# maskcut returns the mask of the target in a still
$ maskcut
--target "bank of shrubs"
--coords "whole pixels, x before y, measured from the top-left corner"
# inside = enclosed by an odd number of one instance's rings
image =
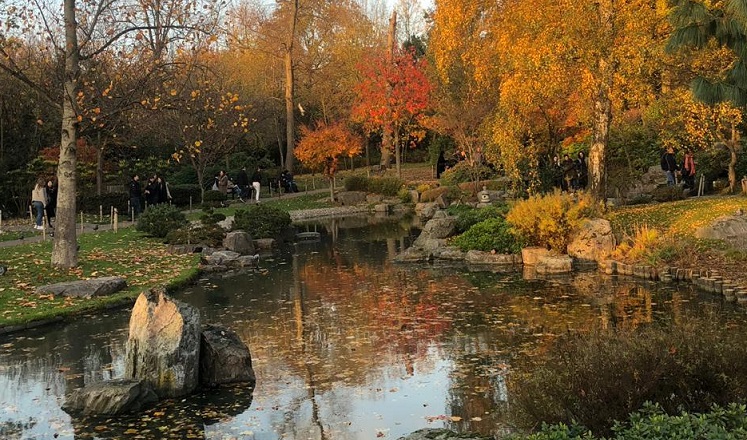
[[[148,207],[140,216],[137,220],[136,229],[154,237],[161,238],[165,238],[170,231],[175,230],[187,225],[188,221],[183,213],[175,206],[167,204],[161,204]]]
[[[281,209],[263,204],[251,205],[247,210],[240,209],[235,211],[233,229],[247,231],[253,238],[274,238],[280,236],[282,232],[292,224],[292,222],[289,214]]]
[[[637,329],[596,330],[582,335],[569,334],[559,338],[543,361],[529,368],[527,373],[513,376],[509,384],[518,421],[525,426],[535,426],[540,422],[569,424],[573,421],[597,434],[606,435],[622,428],[613,421],[622,420],[651,402],[668,414],[676,414],[684,410],[690,413],[705,413],[717,406],[725,407],[735,402],[744,404],[747,393],[747,365],[744,361],[744,331],[727,327],[715,314],[704,318],[696,316],[682,316],[676,325],[653,324]],[[686,436],[643,437],[641,431],[625,439],[650,438],[746,438],[744,407],[733,414],[741,429],[741,437]],[[660,417],[649,420],[673,432],[680,428]],[[705,419],[690,416],[682,418],[681,423],[706,423]],[[567,438],[563,437],[536,437],[541,438]]]
[[[564,253],[571,239],[573,231],[579,227],[583,219],[599,215],[599,210],[591,197],[583,193],[570,194],[557,191],[550,194],[535,196],[516,202],[510,208],[506,205],[496,205],[479,209],[463,206],[449,208],[451,214],[457,216],[457,231],[462,234],[454,239],[454,244],[463,250],[495,251],[499,253],[517,253],[525,246],[538,246]]]
[[[166,236],[166,242],[172,244],[200,244],[215,247],[221,244],[225,235],[224,229],[218,225],[218,222],[225,220],[226,216],[221,213],[217,213],[211,208],[205,207],[200,218],[200,222],[196,224],[189,224],[169,232]]]

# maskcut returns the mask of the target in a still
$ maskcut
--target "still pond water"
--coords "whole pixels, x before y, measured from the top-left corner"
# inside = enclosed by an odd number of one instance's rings
[[[593,327],[627,327],[673,319],[708,308],[727,314],[741,314],[714,298],[693,292],[689,286],[654,286],[590,273],[540,280],[518,271],[496,272],[449,266],[399,266],[389,260],[410,244],[417,233],[408,219],[370,219],[355,217],[300,226],[301,230],[321,232],[321,240],[294,244],[281,252],[261,258],[259,270],[204,279],[176,297],[201,309],[203,322],[222,323],[234,329],[251,350],[257,382],[255,391],[239,388],[199,394],[183,400],[164,402],[136,417],[121,419],[72,418],[60,409],[65,393],[89,383],[123,376],[129,310],[118,310],[20,334],[0,337],[0,438],[128,438],[291,439],[395,439],[421,428],[440,428],[500,435],[508,429],[507,409],[512,405],[507,380],[523,359],[541,356],[559,333]]]

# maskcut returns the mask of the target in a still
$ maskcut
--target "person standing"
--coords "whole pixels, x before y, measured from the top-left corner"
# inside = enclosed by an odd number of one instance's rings
[[[446,162],[443,151],[441,151],[437,159],[436,168],[436,178],[439,179],[446,168]]]
[[[257,167],[253,174],[251,178],[252,184],[255,194],[255,202],[259,202],[260,197],[261,181],[261,168]]]
[[[141,196],[142,192],[141,187],[139,180],[139,176],[136,174],[134,174],[131,179],[128,185],[130,201],[130,209],[132,210],[133,218],[139,216],[141,212]]]
[[[661,164],[662,170],[666,171],[667,185],[672,186],[676,185],[675,174],[677,170],[677,165],[673,147],[669,146],[666,151],[662,156]]]
[[[34,229],[41,230],[43,229],[43,217],[45,208],[48,202],[46,188],[46,179],[39,177],[32,191],[32,198],[31,196],[32,206],[35,211],[35,222]]]
[[[57,188],[56,183],[52,180],[47,180],[46,186],[47,198],[48,202],[45,208],[48,223],[49,227],[53,229],[52,219],[56,217]]]
[[[239,200],[243,202],[247,196],[249,184],[249,179],[248,175],[246,171],[246,167],[242,167],[242,169],[238,173],[236,179],[236,184],[239,189]]]
[[[224,171],[220,169],[217,182],[218,190],[225,195],[228,191],[228,177]]]
[[[577,184],[576,189],[586,189],[588,182],[588,170],[585,155],[583,151],[579,151],[577,155],[576,163],[577,179]]]
[[[144,192],[145,194],[145,199],[148,206],[152,206],[158,203],[158,191],[156,179],[155,174],[149,178]]]
[[[685,184],[685,188],[694,189],[695,187],[695,177],[696,173],[694,159],[692,151],[689,148],[685,150],[683,163],[682,170],[682,177]]]

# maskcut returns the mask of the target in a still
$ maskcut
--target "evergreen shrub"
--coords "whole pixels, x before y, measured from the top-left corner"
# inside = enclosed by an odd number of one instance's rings
[[[250,206],[247,210],[240,209],[235,212],[234,219],[233,229],[246,231],[254,238],[277,238],[285,228],[289,227],[292,223],[290,216],[288,213],[278,208],[262,204]]]
[[[183,207],[188,207],[190,203],[190,196],[193,205],[197,205],[200,203],[201,191],[200,186],[196,184],[185,184],[175,185],[169,184],[169,192],[172,197],[172,204]]]
[[[501,254],[515,254],[520,253],[523,246],[522,240],[517,238],[512,234],[511,229],[503,217],[493,217],[479,222],[470,227],[468,230],[454,239],[454,244],[463,251],[473,250],[488,251],[494,251]]]
[[[188,224],[188,221],[183,213],[177,207],[167,204],[160,204],[150,206],[142,213],[137,221],[136,229],[154,237],[164,238],[170,232]]]

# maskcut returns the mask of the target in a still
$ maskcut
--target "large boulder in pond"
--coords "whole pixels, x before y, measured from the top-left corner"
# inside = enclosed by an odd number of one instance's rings
[[[61,296],[77,298],[88,298],[109,295],[127,287],[127,284],[124,278],[112,276],[113,277],[103,277],[86,280],[82,280],[67,282],[63,282],[45,286],[41,286],[36,289],[36,294],[51,294],[55,296]]]
[[[221,326],[208,324],[203,330],[201,339],[200,358],[200,381],[202,385],[213,387],[218,385],[242,382],[248,382],[253,386],[256,380],[252,364],[250,351],[234,331]]]
[[[158,397],[149,386],[140,380],[117,379],[97,383],[75,390],[67,396],[62,409],[71,414],[100,415],[115,415],[139,411],[148,405],[157,401]]]
[[[157,395],[162,398],[183,396],[192,392],[198,386],[199,358],[201,325],[199,312],[194,307],[173,299],[164,293],[164,289],[152,289],[139,296],[133,308],[129,325],[129,337],[126,344],[125,378],[141,379],[154,390]]]
[[[438,211],[425,225],[420,235],[428,238],[443,239],[450,237],[456,233],[457,218],[454,216],[448,216],[445,211]]]
[[[223,241],[223,246],[226,250],[238,253],[242,255],[249,255],[255,253],[255,247],[251,236],[247,232],[239,230],[227,233]]]

